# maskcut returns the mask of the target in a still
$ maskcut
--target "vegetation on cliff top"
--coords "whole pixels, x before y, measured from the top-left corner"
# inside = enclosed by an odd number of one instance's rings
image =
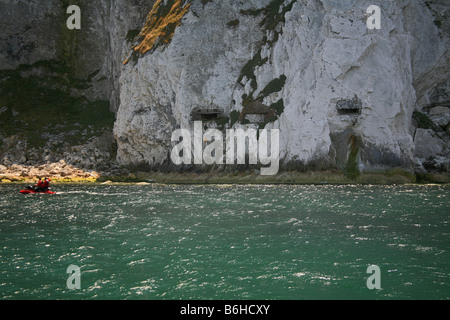
[[[130,58],[127,59],[124,64],[128,63],[130,59],[136,59],[141,56],[150,51],[151,52],[160,46],[164,46],[169,44],[174,36],[175,30],[181,23],[181,20],[188,11],[190,6],[190,0],[157,0],[149,14],[145,25],[137,37],[139,44],[133,47],[133,52]]]

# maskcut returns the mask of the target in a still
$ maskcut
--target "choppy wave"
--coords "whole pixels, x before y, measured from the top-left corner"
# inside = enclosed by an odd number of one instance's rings
[[[449,270],[449,186],[270,186],[266,185],[238,186],[116,185],[76,186],[56,186],[57,196],[30,197],[19,194],[15,186],[0,186],[0,297],[4,299],[106,299],[333,299],[393,299],[450,299]],[[366,288],[367,267],[373,264],[379,265],[382,271],[382,290],[372,291]],[[72,264],[81,267],[82,290],[74,291],[66,287],[66,268]]]

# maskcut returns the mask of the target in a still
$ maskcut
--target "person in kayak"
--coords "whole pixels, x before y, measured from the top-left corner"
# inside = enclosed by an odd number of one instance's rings
[[[43,189],[39,191],[47,191],[49,189],[50,181],[52,181],[48,178],[45,178],[45,180],[42,184],[41,189]]]
[[[42,186],[44,182],[43,182],[41,178],[39,178],[39,180],[35,186],[34,190],[38,191],[42,190]]]

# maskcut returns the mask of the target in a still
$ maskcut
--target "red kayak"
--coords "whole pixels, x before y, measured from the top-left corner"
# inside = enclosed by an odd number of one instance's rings
[[[43,191],[37,191],[29,189],[24,189],[20,191],[20,193],[25,194],[56,194],[56,193],[49,190]]]

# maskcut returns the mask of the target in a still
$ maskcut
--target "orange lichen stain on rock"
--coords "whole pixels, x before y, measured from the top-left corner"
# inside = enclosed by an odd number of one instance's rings
[[[184,0],[169,0],[165,6],[163,0],[158,0],[154,5],[147,17],[147,21],[144,27],[138,35],[138,39],[142,39],[139,45],[133,47],[133,54],[137,54],[142,55],[149,51],[156,46],[160,44],[169,44],[173,37],[176,29],[181,23],[181,20],[190,8],[190,2],[183,7]],[[131,59],[129,58],[123,63],[125,64]]]

